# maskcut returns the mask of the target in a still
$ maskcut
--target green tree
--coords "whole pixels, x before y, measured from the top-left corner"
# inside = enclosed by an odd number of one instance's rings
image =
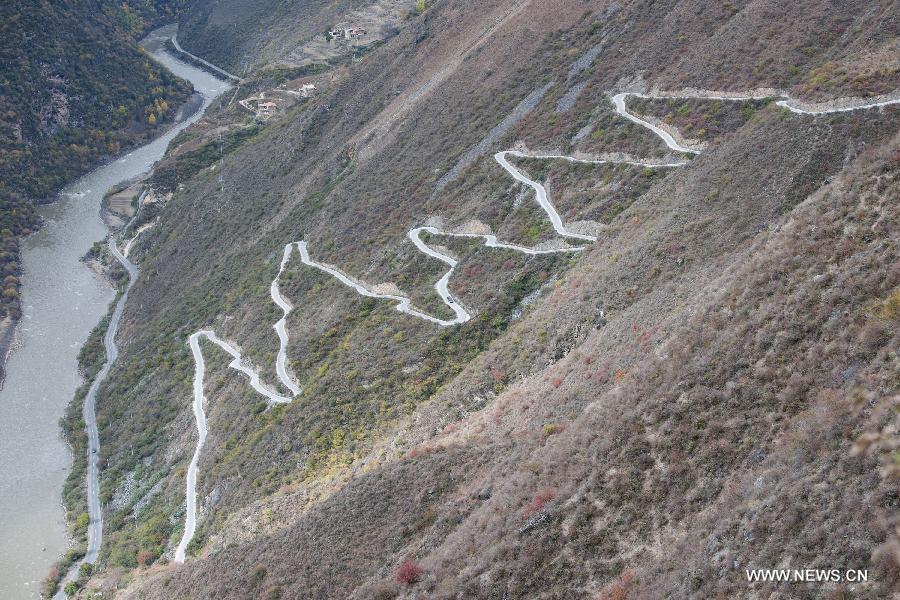
[[[86,578],[90,577],[93,571],[93,563],[84,562],[79,568],[79,578]]]
[[[89,513],[83,511],[76,520],[76,529],[79,531],[86,531],[90,521]]]

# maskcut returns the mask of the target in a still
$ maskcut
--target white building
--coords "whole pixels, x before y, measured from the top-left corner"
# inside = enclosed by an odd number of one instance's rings
[[[263,102],[258,102],[256,110],[257,116],[261,118],[268,118],[274,115],[277,108],[276,103],[269,101]]]
[[[367,34],[367,30],[360,27],[351,27],[347,28],[336,28],[328,32],[333,39],[341,39],[350,40],[359,38]]]

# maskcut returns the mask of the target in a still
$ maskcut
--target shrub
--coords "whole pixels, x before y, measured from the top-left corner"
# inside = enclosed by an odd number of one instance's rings
[[[270,600],[279,600],[282,596],[283,592],[281,587],[275,586],[276,587],[269,588],[265,596]]]
[[[547,437],[565,431],[566,427],[566,423],[550,423],[544,425],[543,429],[543,433],[545,437]]]
[[[412,560],[405,560],[398,569],[395,575],[396,580],[401,583],[408,585],[410,585],[418,581],[423,573],[424,572],[422,568]]]
[[[382,581],[374,586],[371,592],[371,596],[372,600],[392,600],[397,597],[398,593],[396,583],[388,581]]]
[[[78,532],[86,531],[90,522],[90,518],[87,512],[83,512],[77,517],[75,525]]]
[[[534,496],[530,504],[526,506],[523,512],[523,516],[527,518],[543,509],[544,506],[556,498],[557,493],[555,488],[545,488],[534,495]]]
[[[50,572],[44,581],[44,597],[53,597],[58,589],[58,584],[61,574],[58,567],[55,566],[51,568]]]
[[[896,320],[900,320],[900,288],[892,292],[884,301],[875,303],[869,311],[876,319],[885,321]]]
[[[603,590],[597,600],[625,600],[629,595],[629,591],[632,589],[634,580],[634,571],[627,570],[623,572],[620,578]]]
[[[257,586],[265,580],[267,574],[267,570],[263,565],[258,565],[254,570],[252,575],[251,580],[252,585]]]

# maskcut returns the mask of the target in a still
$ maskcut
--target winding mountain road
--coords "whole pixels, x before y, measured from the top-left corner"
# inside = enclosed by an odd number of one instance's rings
[[[286,350],[289,339],[286,322],[294,306],[280,293],[279,280],[296,246],[302,263],[330,275],[362,296],[393,301],[398,311],[442,327],[464,324],[473,317],[449,292],[448,284],[457,264],[456,259],[431,247],[422,238],[423,233],[438,236],[483,239],[486,247],[511,250],[528,255],[580,252],[586,245],[539,249],[499,241],[494,234],[446,231],[432,226],[419,226],[409,230],[406,235],[420,252],[445,264],[450,268],[434,285],[436,292],[455,315],[453,319],[442,319],[415,308],[408,296],[374,291],[334,266],[311,259],[306,241],[291,242],[285,246],[277,275],[270,285],[270,298],[284,313],[273,326],[280,340],[275,366],[278,378],[283,386],[291,392],[291,397],[282,395],[263,383],[258,372],[243,360],[237,346],[218,338],[213,331],[206,329],[195,332],[188,341],[195,361],[195,372],[193,384],[193,407],[198,433],[198,441],[187,472],[186,483],[186,514],[183,534],[174,554],[175,563],[184,563],[187,548],[196,531],[197,519],[197,496],[196,487],[201,453],[208,431],[205,410],[206,398],[204,394],[205,362],[199,340],[203,338],[225,350],[233,359],[228,366],[249,377],[251,387],[266,399],[270,405],[289,403],[301,392],[301,387],[288,371]],[[534,190],[537,203],[546,214],[558,236],[580,242],[595,242],[597,237],[568,230],[542,184],[530,178],[507,160],[508,156],[591,164],[624,164],[641,167],[674,168],[689,165],[690,161],[664,162],[607,159],[588,159],[552,154],[529,154],[514,149],[495,153],[494,159],[511,177]],[[620,93],[610,96],[617,114],[655,133],[671,150],[697,155],[700,150],[683,146],[668,132],[628,111],[626,101],[629,96],[666,99],[699,99],[745,101],[757,97],[751,94],[737,94],[733,96]],[[790,97],[777,103],[797,113],[817,115],[878,107],[900,102],[900,98],[880,101],[848,108],[813,111],[792,106]]]
[[[150,229],[156,225],[156,221],[152,221],[154,222],[147,223],[138,228],[135,233],[133,237],[127,242],[123,248],[122,253],[123,257],[128,257],[129,254],[133,245],[137,240],[141,234]]]
[[[196,484],[200,455],[208,432],[204,407],[206,400],[203,390],[203,384],[205,377],[205,362],[200,345],[200,339],[205,338],[232,356],[229,367],[247,375],[254,390],[265,397],[271,404],[288,403],[292,401],[291,397],[282,396],[261,382],[259,373],[244,361],[239,350],[231,344],[221,339],[212,330],[202,330],[190,335],[189,344],[195,363],[195,373],[193,383],[193,407],[198,433],[198,441],[187,472],[186,493],[186,515],[184,532],[175,552],[174,561],[180,563],[184,562],[186,549],[196,530],[196,512],[197,508],[196,491]]]
[[[218,337],[212,330],[206,329],[195,332],[188,341],[195,363],[192,406],[196,423],[198,438],[186,475],[186,503],[185,524],[181,539],[174,553],[174,561],[181,564],[185,561],[187,548],[196,531],[197,521],[197,481],[200,458],[208,431],[205,407],[207,401],[203,389],[206,366],[200,342],[204,338],[222,349],[233,358],[228,366],[247,376],[253,389],[268,400],[269,405],[288,403],[301,392],[300,384],[288,373],[286,348],[289,340],[286,323],[293,306],[280,292],[279,281],[296,247],[302,263],[330,275],[362,296],[393,301],[398,311],[443,327],[458,325],[470,320],[473,316],[449,293],[448,284],[457,264],[457,260],[432,248],[421,237],[422,233],[440,236],[483,239],[486,247],[506,249],[529,255],[580,252],[586,246],[568,246],[560,248],[536,249],[499,241],[494,234],[486,234],[448,231],[429,226],[421,226],[409,230],[407,236],[419,251],[446,264],[450,268],[435,284],[435,289],[444,302],[455,314],[454,319],[442,319],[415,308],[408,296],[373,291],[336,267],[312,260],[306,241],[292,242],[285,245],[277,274],[270,285],[270,298],[284,313],[273,326],[279,339],[279,345],[275,365],[277,376],[283,386],[291,392],[291,397],[281,395],[262,382],[259,372],[244,361],[239,349],[234,345]],[[584,160],[572,157],[549,157],[528,155],[518,151],[506,151],[495,154],[495,159],[512,177],[534,189],[538,203],[547,214],[555,230],[561,237],[590,242],[595,241],[595,237],[570,231],[550,200],[544,186],[526,176],[505,159],[507,155],[537,158],[559,158],[570,161],[601,164],[614,161]],[[681,164],[660,165],[655,163],[628,163],[646,166],[677,166]]]
[[[575,233],[566,229],[559,214],[549,199],[546,190],[543,185],[527,177],[520,171],[508,162],[506,158],[507,155],[522,157],[529,156],[523,153],[515,151],[503,151],[494,155],[495,160],[516,180],[527,185],[535,191],[538,204],[546,213],[557,234],[563,237],[593,242],[597,239],[592,236]],[[546,158],[542,156],[534,156],[531,158]]]
[[[140,227],[120,252],[112,235],[108,242],[109,251],[128,272],[128,283],[123,293],[116,302],[109,324],[103,338],[106,360],[90,386],[83,403],[83,416],[88,439],[86,484],[89,521],[87,532],[87,549],[83,559],[73,564],[59,586],[56,598],[64,598],[63,589],[66,583],[76,578],[81,563],[96,563],[101,545],[103,529],[103,518],[99,496],[99,467],[100,445],[95,412],[97,393],[117,358],[118,354],[115,338],[130,291],[139,275],[139,269],[127,258],[137,238],[155,224],[151,223]],[[115,162],[124,163],[134,170],[136,164],[143,170],[128,172],[127,178],[136,177],[152,165],[153,159],[145,168],[142,161],[156,153],[161,157],[170,141],[180,132],[202,117],[206,109],[217,96],[230,88],[227,84],[196,67],[176,59],[162,48],[168,33],[163,33],[168,27],[153,30],[141,43],[151,56],[169,70],[191,81],[202,100],[200,107],[182,117],[156,139],[134,150]]]
[[[82,414],[88,439],[87,450],[87,470],[86,479],[88,514],[87,545],[86,553],[81,562],[93,564],[97,561],[102,540],[103,522],[102,509],[99,498],[99,460],[100,444],[96,416],[96,398],[100,386],[106,379],[113,364],[119,355],[115,339],[129,293],[139,274],[137,267],[127,259],[125,255],[118,250],[113,236],[109,236],[108,249],[116,259],[127,271],[129,280],[124,292],[118,299],[103,338],[103,343],[106,355],[105,361],[92,382],[83,402]],[[77,571],[73,568],[66,575],[60,588],[75,577]],[[54,598],[62,598],[62,591]]]
[[[360,295],[371,298],[391,300],[397,302],[397,310],[406,314],[425,320],[443,327],[464,323],[469,320],[470,316],[466,311],[449,300],[447,296],[442,296],[445,302],[453,309],[457,316],[452,320],[444,320],[428,314],[413,307],[410,299],[405,296],[394,294],[374,292],[333,266],[314,261],[310,257],[305,240],[297,243],[297,245],[303,263],[331,275],[340,282],[354,290]],[[455,265],[456,261],[444,255],[440,255],[443,262]]]
[[[773,98],[781,98],[775,102],[777,106],[787,109],[794,113],[814,116],[878,108],[900,103],[900,94],[895,93],[867,102],[862,99],[846,98],[847,106],[833,107],[828,102],[803,108],[802,103],[792,98],[785,92],[776,92],[772,94],[762,94],[751,92],[740,92],[732,94],[721,94],[714,92],[699,91],[695,94],[661,93],[646,93],[628,92],[615,94],[610,97],[616,113],[634,123],[648,129],[654,133],[672,150],[696,155],[700,154],[700,150],[682,145],[666,130],[628,111],[626,101],[628,97],[659,99],[688,100],[686,99],[731,101],[735,102]]]
[[[88,462],[87,485],[88,512],[90,519],[88,529],[88,547],[83,561],[90,563],[95,563],[98,555],[102,538],[102,512],[99,499],[99,454],[100,444],[95,414],[96,398],[99,387],[105,380],[118,355],[118,347],[114,341],[129,293],[138,276],[138,269],[118,249],[111,235],[108,244],[108,249],[128,272],[129,280],[124,292],[118,300],[103,339],[106,356],[106,360],[91,384],[83,404],[83,415],[88,435]]]
[[[865,102],[861,99],[847,98],[848,106],[834,107],[823,106],[819,108],[804,108],[798,105],[800,102],[785,95],[784,99],[776,101],[776,105],[787,109],[794,113],[812,116],[871,109],[884,107],[897,104],[900,104],[900,96],[895,93],[870,102]]]
[[[673,136],[663,129],[629,112],[626,106],[626,100],[629,96],[638,97],[650,97],[645,95],[630,93],[620,93],[611,97],[616,113],[634,123],[648,129],[661,138],[668,148],[680,152],[694,154],[700,154],[699,150],[681,145],[675,140]]]
[[[278,282],[281,275],[290,258],[293,244],[289,243],[285,246],[278,274],[269,287],[272,300],[283,310],[283,317],[273,326],[279,338],[279,348],[276,360],[276,373],[283,385],[295,396],[299,394],[301,390],[296,381],[288,374],[286,350],[288,339],[286,325],[287,317],[293,308],[289,301],[281,295]]]

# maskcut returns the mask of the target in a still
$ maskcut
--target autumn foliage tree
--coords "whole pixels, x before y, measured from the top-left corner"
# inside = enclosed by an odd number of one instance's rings
[[[136,559],[138,564],[142,566],[146,566],[150,565],[154,561],[156,557],[152,551],[146,550],[141,550],[138,554]]]
[[[395,577],[398,582],[403,584],[410,585],[418,581],[421,577],[424,571],[418,564],[411,560],[405,560],[400,566],[396,572]]]

